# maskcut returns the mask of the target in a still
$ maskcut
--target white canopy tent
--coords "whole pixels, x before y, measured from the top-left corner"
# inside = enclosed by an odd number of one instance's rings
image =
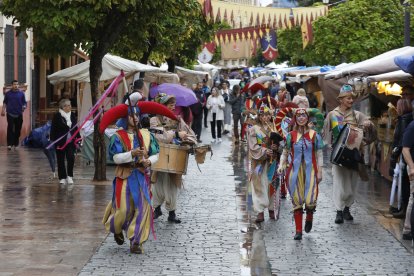
[[[396,71],[382,74],[368,76],[367,79],[370,82],[389,81],[392,82],[413,82],[414,79],[412,75],[401,70]]]
[[[212,80],[210,73],[205,71],[197,71],[178,66],[175,66],[175,71],[178,76],[179,76],[181,83],[186,82],[189,88],[190,87],[191,89],[191,85],[203,81],[203,79],[206,79],[206,75],[207,75],[208,85],[211,87],[213,83]]]
[[[165,72],[165,70],[161,70],[160,68],[147,65],[134,61],[129,60],[121,57],[109,54],[106,54],[102,61],[102,74],[100,78],[101,81],[109,80],[113,79],[119,75],[122,69],[126,75],[134,74],[138,72]],[[89,70],[90,60],[84,62],[68,68],[59,71],[52,74],[48,76],[50,83],[55,84],[71,80],[75,80],[81,82],[89,82]]]
[[[221,69],[222,68],[211,64],[198,62],[199,63],[198,65],[194,65],[194,70],[200,71],[209,72],[210,75],[213,80],[217,78]]]
[[[78,120],[83,121],[89,112],[89,111],[92,106],[92,101],[89,80],[90,82],[89,73],[89,68],[90,62],[89,60],[76,65],[56,72],[48,76],[50,83],[55,85],[64,82],[74,80],[79,82],[78,91]],[[132,83],[135,74],[139,72],[167,72],[159,68],[143,64],[110,54],[106,54],[102,61],[102,74],[99,81],[107,81],[116,78],[120,73],[122,69],[128,79],[128,83]],[[123,89],[123,85],[119,85],[117,97],[112,104],[117,104],[126,92]]]
[[[339,69],[331,71],[331,72],[325,75],[325,79],[336,79],[348,76],[356,75],[361,76],[374,75],[396,71],[401,69],[394,63],[394,58],[398,56],[407,56],[414,55],[414,47],[407,46],[389,51],[364,61],[349,65]]]

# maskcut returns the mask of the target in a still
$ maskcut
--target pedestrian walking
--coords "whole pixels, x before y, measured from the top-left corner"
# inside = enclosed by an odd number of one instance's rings
[[[344,220],[353,220],[353,217],[350,212],[350,208],[354,202],[357,182],[359,162],[360,164],[363,159],[361,155],[359,147],[352,158],[352,166],[340,166],[332,163],[333,187],[333,199],[335,207],[337,211],[335,223],[340,224],[344,222]],[[366,126],[366,125],[371,123],[364,114],[358,111],[353,111],[352,106],[354,101],[353,96],[353,88],[349,85],[343,85],[338,96],[338,100],[341,104],[330,112],[328,114],[325,120],[323,132],[323,138],[326,145],[331,145],[338,141],[340,130],[347,124],[355,127],[357,132]]]
[[[193,90],[198,100],[198,102],[190,106],[193,117],[192,123],[191,127],[194,132],[195,133],[197,138],[197,142],[200,143],[202,142],[200,138],[201,138],[202,127],[203,113],[203,107],[205,104],[206,100],[204,96],[204,94],[201,88],[202,88],[202,84],[201,82],[195,85],[197,86]]]
[[[203,90],[204,97],[206,101],[208,101],[207,100],[211,94],[211,90],[207,83],[207,79],[204,79],[203,78],[202,92]],[[208,111],[209,111],[205,104],[203,107],[203,108],[204,127],[207,128],[208,128],[208,119],[207,121]],[[209,76],[207,74],[206,78]]]
[[[56,155],[58,170],[59,184],[73,184],[73,171],[75,160],[76,147],[80,140],[81,136],[77,133],[75,139],[71,138],[77,131],[77,119],[75,114],[71,110],[71,101],[68,99],[62,99],[59,103],[59,111],[54,116],[52,120],[50,135],[51,141],[55,141]],[[65,144],[69,139],[71,140],[66,146]]]
[[[401,190],[401,208],[396,210],[392,209],[393,217],[398,218],[405,218],[410,194],[409,180],[407,172],[406,164],[402,156],[402,144],[403,134],[406,128],[413,119],[411,103],[410,104],[409,100],[404,98],[397,101],[397,115],[398,113],[397,121],[394,133],[394,137],[392,145],[392,152],[390,160],[390,169],[389,173],[392,178],[394,175],[394,170],[397,164],[400,163],[398,166],[399,168],[399,175],[401,172],[401,177],[397,178],[401,180],[400,186]]]
[[[412,240],[414,236],[414,175],[414,121],[411,121],[404,132],[403,136],[402,145],[402,152],[405,161],[407,165],[407,171],[410,183],[410,196],[405,219],[403,230],[403,239],[408,240]]]
[[[272,143],[270,137],[272,131],[271,122],[272,115],[270,109],[264,105],[259,108],[258,113],[257,122],[248,131],[248,141],[249,155],[251,163],[251,174],[249,183],[252,192],[253,206],[254,210],[258,213],[257,217],[255,221],[259,223],[264,221],[264,210],[268,209],[270,219],[275,219],[274,203],[275,197],[274,198],[275,189],[271,186],[273,175],[269,178],[268,174],[271,164],[276,161],[277,157],[276,153],[278,149],[278,144]]]
[[[171,173],[156,171],[158,172],[152,172],[151,181],[154,185],[152,185],[153,205],[155,209],[154,212],[154,220],[162,215],[161,205],[165,202],[165,208],[169,211],[168,222],[181,223],[181,220],[176,216],[177,198],[178,191],[182,186],[182,175],[180,174]],[[151,129],[156,130],[155,137],[159,143],[170,144],[182,143],[193,144],[197,144],[197,139],[196,135],[189,126],[187,126],[181,117],[178,122],[164,116],[158,116],[152,117],[150,121]],[[165,106],[173,112],[175,108],[176,100],[175,96],[160,93],[155,100],[155,101]]]
[[[221,96],[222,95],[225,102],[224,115],[224,123],[223,134],[225,135],[229,133],[230,133],[231,127],[231,105],[229,102],[231,91],[228,87],[228,83],[226,82],[222,82],[221,87],[222,85],[222,89],[220,92]]]
[[[305,109],[297,108],[293,116],[294,127],[293,131],[289,132],[286,138],[286,142],[279,165],[278,172],[281,175],[285,169],[287,164],[289,163],[286,173],[286,181],[289,193],[292,199],[296,232],[294,240],[302,240],[303,209],[304,207],[306,212],[305,227],[305,232],[308,233],[312,230],[313,216],[316,208],[318,195],[318,185],[322,178],[323,152],[322,153],[323,141],[319,134],[314,130],[309,127],[309,115]],[[288,161],[289,156],[291,161]]]
[[[239,139],[241,135],[241,132],[239,135],[239,122],[240,124],[240,130],[242,130],[244,121],[244,117],[242,115],[242,110],[244,106],[244,98],[242,94],[241,93],[241,89],[239,85],[233,85],[233,90],[230,96],[229,103],[231,105],[233,120],[233,131],[235,139],[235,144],[239,144]]]
[[[13,79],[12,84],[12,89],[7,92],[4,97],[3,105],[1,113],[1,116],[5,116],[7,113],[7,142],[8,150],[14,149],[19,146],[19,139],[23,122],[23,113],[27,106],[24,92],[18,89],[18,81]]]
[[[138,108],[123,104],[115,107],[106,112],[103,117],[101,122],[100,130],[101,134],[109,124],[118,119],[117,125],[121,128],[111,137],[109,148],[109,156],[117,166],[113,183],[113,192],[112,199],[107,206],[102,221],[105,226],[106,230],[114,234],[114,238],[117,244],[121,245],[125,242],[124,233],[130,241],[130,252],[134,254],[144,254],[143,243],[148,240],[151,229],[152,221],[152,215],[149,176],[151,166],[157,162],[159,151],[158,144],[154,136],[146,129],[140,127],[140,112]],[[152,113],[158,113],[157,107],[151,107]],[[154,104],[151,102],[142,102],[143,105]],[[106,126],[102,122],[107,122]]]
[[[212,143],[218,142],[222,142],[221,133],[224,116],[224,112],[225,104],[223,97],[219,93],[217,88],[213,87],[211,91],[211,95],[207,100],[206,106],[209,112],[208,113],[207,118],[210,123],[211,127]]]

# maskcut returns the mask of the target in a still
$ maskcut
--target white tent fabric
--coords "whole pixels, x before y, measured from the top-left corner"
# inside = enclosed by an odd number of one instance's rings
[[[147,65],[134,61],[129,60],[118,56],[108,54],[103,57],[102,63],[102,74],[100,79],[101,81],[113,79],[119,75],[122,69],[126,75],[138,72],[165,72],[165,70],[161,70],[160,68]],[[81,82],[89,82],[89,66],[90,62],[89,60],[79,64],[59,71],[52,74],[48,76],[50,83],[55,84],[71,80],[75,80]]]
[[[379,55],[367,60],[347,66],[337,70],[335,70],[325,75],[325,79],[335,79],[344,77],[350,75],[360,75],[358,76],[367,75],[373,75],[396,71],[400,69],[394,62],[394,58],[397,56],[405,56],[414,55],[414,47],[407,46],[401,48],[392,50]]]
[[[288,67],[288,61],[285,61],[285,62],[278,64],[277,64],[274,62],[272,62],[265,66],[265,68],[275,69],[286,68]]]
[[[196,83],[201,82],[206,78],[206,75],[208,75],[207,80],[208,78],[208,84],[211,88],[212,84],[212,79],[210,73],[208,72],[191,70],[183,67],[177,66],[175,66],[175,71],[178,76],[179,76],[181,83],[186,82],[190,88],[192,86],[191,85]]]
[[[367,76],[367,80],[371,82],[385,81],[396,82],[412,82],[414,79],[412,75],[401,70],[396,71],[382,74]]]

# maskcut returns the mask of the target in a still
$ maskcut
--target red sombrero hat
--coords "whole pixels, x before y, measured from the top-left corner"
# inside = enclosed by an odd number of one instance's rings
[[[129,106],[125,104],[121,104],[116,106],[105,112],[101,120],[99,128],[100,133],[103,133],[106,128],[115,121],[120,118],[126,117],[128,114],[128,110]],[[142,114],[146,113],[162,115],[170,118],[177,121],[177,117],[165,106],[161,104],[153,102],[138,102],[138,106]]]

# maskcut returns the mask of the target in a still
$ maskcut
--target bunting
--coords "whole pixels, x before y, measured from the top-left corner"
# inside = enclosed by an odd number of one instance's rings
[[[306,19],[316,20],[319,16],[325,16],[328,12],[328,7],[324,5],[313,7],[287,8],[282,8],[262,7],[232,3],[227,1],[209,0],[198,0],[203,8],[203,13],[207,18],[216,22],[227,21],[233,26],[249,27],[254,26],[258,27],[273,28],[276,26],[279,28],[290,28],[293,26],[301,26]]]

